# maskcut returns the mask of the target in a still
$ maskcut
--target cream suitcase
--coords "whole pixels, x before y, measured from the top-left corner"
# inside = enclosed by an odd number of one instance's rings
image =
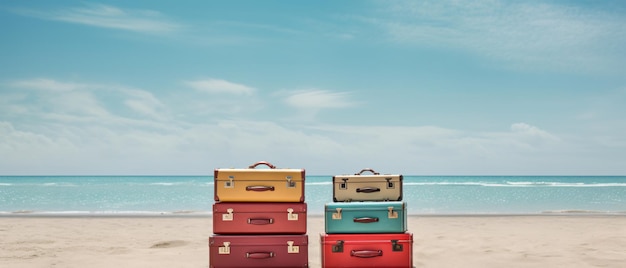
[[[371,169],[364,169],[353,175],[339,175],[333,176],[333,198],[334,202],[367,201],[402,201],[402,184],[403,176],[398,174],[380,174]],[[372,174],[362,174],[367,171]]]
[[[214,200],[217,202],[304,202],[304,192],[305,169],[280,169],[267,162],[262,161],[243,169],[215,169],[214,174]],[[270,168],[255,168],[260,165],[265,165]]]

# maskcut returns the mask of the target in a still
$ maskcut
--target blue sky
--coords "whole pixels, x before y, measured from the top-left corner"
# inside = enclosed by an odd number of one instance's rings
[[[368,166],[380,172],[423,175],[626,175],[626,4],[622,1],[492,1],[227,1],[1,1],[0,12],[0,174],[11,175],[143,174],[148,175],[211,175],[214,168],[245,167],[261,159],[280,167],[305,168],[308,174],[327,175],[352,173]]]

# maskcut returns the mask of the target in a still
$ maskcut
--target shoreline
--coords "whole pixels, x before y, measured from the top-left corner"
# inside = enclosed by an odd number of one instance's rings
[[[409,233],[413,233],[413,266],[419,267],[622,267],[626,254],[626,217],[622,215],[546,215],[542,214],[526,215],[490,215],[410,215],[407,220]],[[94,268],[123,267],[209,267],[208,239],[212,234],[212,217],[206,215],[114,216],[54,216],[12,215],[0,218],[0,267],[90,267]],[[321,268],[321,248],[319,237],[325,231],[324,216],[307,215],[307,224],[309,267]]]
[[[212,212],[144,212],[140,213],[110,212],[15,212],[7,213],[0,212],[0,218],[66,218],[157,218],[203,218],[205,217],[212,218]],[[566,217],[570,216],[593,217],[626,217],[626,212],[588,212],[569,211],[565,212],[522,213],[467,213],[433,214],[407,214],[408,218],[419,217],[539,217],[543,216],[550,217]],[[307,217],[324,217],[324,214],[313,213],[315,214],[308,214]]]

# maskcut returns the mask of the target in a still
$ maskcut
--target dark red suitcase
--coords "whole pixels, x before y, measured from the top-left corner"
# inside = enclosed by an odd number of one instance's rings
[[[412,233],[402,233],[398,234],[321,234],[321,255],[323,268],[354,267],[383,267],[408,268],[412,267],[412,248],[413,244]]]
[[[209,239],[209,262],[211,268],[215,268],[230,267],[234,268],[241,267],[308,267],[308,235],[212,235]]]
[[[244,203],[222,202],[213,204],[213,233],[218,234],[305,234],[307,230],[307,207],[306,203]]]

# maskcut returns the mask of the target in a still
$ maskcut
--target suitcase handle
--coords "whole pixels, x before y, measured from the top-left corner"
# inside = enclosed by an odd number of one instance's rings
[[[273,224],[273,219],[271,218],[248,218],[247,224],[257,225],[262,225]]]
[[[258,166],[259,165],[265,165],[269,167],[271,169],[275,169],[276,167],[270,163],[266,161],[259,161],[254,164],[249,166],[249,168],[253,169],[254,168]]]
[[[380,192],[380,188],[372,187],[365,187],[361,188],[357,188],[356,191],[358,193],[369,193]]]
[[[355,218],[354,217],[353,222],[358,223],[369,223],[378,222],[379,220],[379,218],[377,217],[362,217],[358,218]]]
[[[265,259],[274,257],[274,253],[272,252],[247,252],[246,254],[246,258],[255,259]]]
[[[257,186],[248,186],[246,187],[246,191],[254,191],[258,192],[267,191],[273,191],[275,190],[274,186],[265,186],[259,185]]]
[[[354,175],[362,175],[362,173],[368,171],[375,175],[379,175],[380,173],[374,171],[374,170],[370,168],[367,168],[363,169],[359,172]]]
[[[370,258],[382,256],[383,254],[382,250],[352,250],[350,254],[353,257],[366,258]]]

